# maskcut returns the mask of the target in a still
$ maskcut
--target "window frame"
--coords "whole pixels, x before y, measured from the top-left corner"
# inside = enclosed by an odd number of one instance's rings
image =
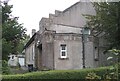
[[[60,58],[67,58],[67,45],[66,44],[60,44]],[[62,46],[64,45],[65,47],[65,49],[63,51]],[[65,52],[65,56],[62,55],[62,52]]]

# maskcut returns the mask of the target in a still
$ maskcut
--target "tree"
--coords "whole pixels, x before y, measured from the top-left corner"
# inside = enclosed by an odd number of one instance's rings
[[[0,2],[0,62],[2,59],[2,38],[1,40],[2,36],[2,6]]]
[[[20,50],[18,51],[22,53],[23,49],[23,48],[28,41],[29,41],[30,37],[29,35],[25,35],[25,39],[24,40],[20,40],[20,42],[17,47],[17,49]]]
[[[95,16],[91,15],[86,15],[86,17],[89,21],[88,22],[88,26],[92,28],[93,29],[92,31],[94,35],[97,35],[102,33],[102,34],[104,33],[103,37],[104,35],[104,37],[110,44],[108,49],[117,48],[115,49],[120,49],[120,15],[119,17],[120,11],[120,2],[102,2],[98,3],[93,3],[94,6],[96,11],[96,15]]]
[[[111,73],[106,76],[109,76],[109,79],[118,79],[119,77],[118,73],[119,74],[118,68],[120,67],[120,61],[119,63],[120,57],[120,50],[116,50],[116,49],[120,49],[120,15],[119,17],[120,11],[120,2],[102,2],[100,3],[93,3],[94,6],[96,11],[96,15],[95,16],[91,15],[86,15],[86,17],[89,21],[88,22],[89,28],[90,26],[92,30],[92,34],[97,36],[98,35],[102,34],[104,36],[104,40],[105,38],[109,43],[109,48],[108,46],[107,50],[112,49],[112,50],[108,52],[109,56],[107,60],[109,60],[111,63],[111,61],[115,63],[112,68],[113,72],[112,70],[112,73]],[[111,57],[111,52],[113,57],[114,55],[114,57],[115,58]]]
[[[8,3],[4,2],[3,1],[2,10],[2,39],[3,43],[2,44],[3,48],[2,53],[2,58],[5,60],[7,60],[7,57],[9,53],[12,53],[17,54],[18,51],[19,53],[18,45],[19,45],[21,40],[24,40],[26,36],[25,31],[26,33],[26,29],[24,28],[23,28],[22,24],[19,24],[18,21],[18,17],[13,17],[11,14],[12,10],[11,12],[11,8],[14,7],[12,5],[8,5]]]

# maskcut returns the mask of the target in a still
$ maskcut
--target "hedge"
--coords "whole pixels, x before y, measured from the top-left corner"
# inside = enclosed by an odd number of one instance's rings
[[[38,80],[43,79],[85,79],[85,77],[86,77],[88,73],[93,72],[94,72],[98,75],[103,77],[105,74],[110,73],[111,70],[108,69],[111,67],[102,67],[100,68],[95,68],[97,69],[93,68],[89,69],[73,70],[59,70],[45,71],[40,71],[34,72],[23,74],[9,75],[2,75],[2,77],[3,81],[19,81],[17,80],[23,81],[21,79],[25,80],[26,79],[30,81],[32,78],[32,80],[35,79],[40,79]]]

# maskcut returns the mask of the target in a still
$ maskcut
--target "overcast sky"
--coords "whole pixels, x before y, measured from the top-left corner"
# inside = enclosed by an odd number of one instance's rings
[[[10,4],[14,5],[13,6],[13,13],[12,11],[13,16],[18,17],[19,17],[19,23],[23,23],[23,25],[26,29],[27,27],[27,34],[31,34],[31,30],[34,29],[36,29],[38,32],[39,26],[39,21],[40,21],[42,17],[48,17],[49,15],[49,13],[53,13],[53,15],[55,10],[60,10],[62,11],[70,6],[75,3],[79,1],[80,0],[10,0],[9,3]]]

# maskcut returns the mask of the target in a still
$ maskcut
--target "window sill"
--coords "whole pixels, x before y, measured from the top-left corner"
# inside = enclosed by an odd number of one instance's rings
[[[60,60],[69,60],[68,56],[67,58],[57,58]]]

